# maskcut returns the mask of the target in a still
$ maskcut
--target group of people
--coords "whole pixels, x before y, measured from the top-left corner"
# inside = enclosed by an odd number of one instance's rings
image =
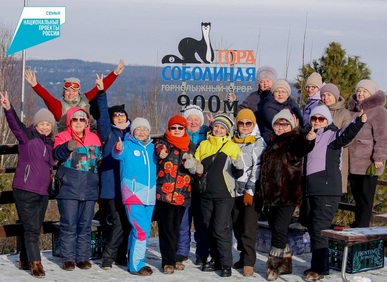
[[[150,121],[143,117],[129,118],[124,105],[108,106],[107,90],[124,68],[124,64],[121,60],[116,69],[106,77],[97,75],[95,88],[81,96],[79,78],[64,79],[62,99],[56,99],[37,82],[35,74],[27,69],[24,77],[46,104],[48,109],[41,109],[35,115],[31,126],[27,127],[20,121],[8,98],[7,92],[0,93],[0,100],[10,127],[19,142],[18,162],[12,186],[18,213],[24,229],[24,246],[20,254],[19,267],[30,271],[34,277],[45,277],[39,250],[39,231],[43,221],[48,201],[49,186],[53,176],[60,189],[56,197],[60,216],[60,254],[63,270],[88,269],[93,265],[89,262],[91,229],[96,200],[105,211],[108,229],[107,242],[103,252],[101,268],[109,270],[114,263],[125,265],[131,274],[148,277],[154,271],[144,262],[152,220],[157,220],[162,273],[171,274],[176,270],[184,270],[190,249],[192,223],[196,242],[195,263],[204,271],[220,270],[220,277],[232,276],[232,268],[241,269],[244,276],[253,276],[256,259],[255,251],[258,215],[261,210],[265,210],[272,234],[271,247],[266,266],[267,280],[275,280],[282,274],[292,273],[292,254],[288,239],[288,230],[295,208],[300,210],[300,223],[307,227],[310,235],[312,255],[310,268],[305,270],[306,281],[318,280],[329,274],[328,241],[319,232],[330,227],[348,180],[356,203],[354,227],[369,227],[378,176],[382,174],[387,156],[387,111],[384,107],[386,100],[385,95],[373,80],[360,80],[349,100],[347,110],[337,85],[323,82],[320,74],[314,72],[306,79],[307,103],[302,111],[291,97],[291,88],[287,80],[277,79],[277,72],[271,67],[261,67],[257,73],[258,90],[250,94],[240,105],[235,117],[225,113],[207,116],[208,125],[199,106],[189,105],[180,113],[169,118],[164,136],[152,141]],[[232,255],[232,235],[236,238],[240,258],[234,262]],[[98,114],[90,116],[90,104],[92,100]],[[52,172],[55,161],[58,167],[55,177]],[[235,94],[228,94],[228,100],[236,100]]]

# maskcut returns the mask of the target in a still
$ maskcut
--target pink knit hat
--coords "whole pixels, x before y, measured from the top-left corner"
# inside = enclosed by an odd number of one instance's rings
[[[379,89],[378,85],[373,81],[368,79],[362,79],[356,86],[356,90],[357,92],[358,88],[363,88],[367,90],[371,95],[375,94]]]
[[[340,96],[340,92],[338,88],[335,84],[329,83],[323,86],[320,91],[320,94],[324,94],[324,92],[328,92],[332,94],[335,98],[337,102]]]

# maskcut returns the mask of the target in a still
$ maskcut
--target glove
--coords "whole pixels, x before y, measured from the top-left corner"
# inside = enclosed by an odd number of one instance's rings
[[[77,147],[77,143],[74,138],[72,140],[68,141],[67,147],[69,151],[72,151],[76,149]]]
[[[253,203],[253,196],[248,193],[244,193],[243,202],[245,206],[251,206]]]
[[[198,163],[196,166],[196,173],[199,174],[203,174],[204,170],[204,169],[203,165],[199,162]]]
[[[184,161],[185,159],[184,166],[187,170],[188,169],[194,168],[196,164],[195,160],[192,155],[193,154],[190,154],[184,153],[182,157],[183,159]]]

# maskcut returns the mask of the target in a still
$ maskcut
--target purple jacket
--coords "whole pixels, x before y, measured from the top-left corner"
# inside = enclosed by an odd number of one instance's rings
[[[12,186],[13,188],[35,193],[41,195],[48,195],[48,188],[51,182],[51,169],[54,164],[52,153],[53,143],[52,137],[39,134],[35,129],[33,125],[27,128],[20,120],[12,106],[10,110],[4,110],[7,121],[11,130],[19,142],[18,149],[18,160]]]

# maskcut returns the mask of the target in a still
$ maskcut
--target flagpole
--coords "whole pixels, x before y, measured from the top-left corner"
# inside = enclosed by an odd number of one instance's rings
[[[25,85],[25,81],[24,76],[26,65],[26,49],[25,49],[23,50],[22,51],[22,76],[21,81],[22,79],[21,90],[21,101],[20,114],[20,118],[21,122],[24,122],[24,101]],[[24,0],[24,7],[27,7],[28,5],[28,0]]]

